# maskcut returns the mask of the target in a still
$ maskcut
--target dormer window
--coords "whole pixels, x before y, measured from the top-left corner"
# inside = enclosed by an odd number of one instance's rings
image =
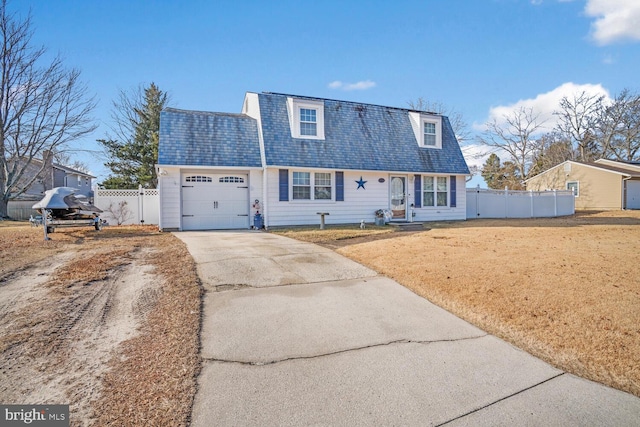
[[[442,116],[429,114],[412,110],[409,114],[410,120],[418,145],[423,148],[440,149],[442,148]]]
[[[317,136],[317,113],[315,109],[300,108],[300,134],[304,136]]]
[[[292,138],[324,140],[324,102],[319,100],[315,100],[287,98],[287,106],[289,117]]]
[[[428,122],[424,121],[424,146],[436,147],[436,124],[433,122]]]

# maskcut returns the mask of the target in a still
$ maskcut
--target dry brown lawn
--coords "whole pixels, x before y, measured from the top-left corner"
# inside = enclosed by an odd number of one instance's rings
[[[201,293],[194,263],[183,243],[170,234],[158,233],[155,227],[107,227],[100,233],[89,228],[59,229],[44,242],[42,229],[15,222],[0,221],[0,401],[8,403],[70,403],[71,425],[188,425],[200,362],[198,357]]]
[[[504,339],[563,370],[640,396],[640,211],[619,211],[594,213],[588,212],[561,218],[514,220],[476,220],[425,224],[431,229],[417,233],[402,233],[354,239],[354,243],[331,239],[329,234],[311,239],[302,237],[335,248],[339,252],[397,281],[422,296],[488,332]]]

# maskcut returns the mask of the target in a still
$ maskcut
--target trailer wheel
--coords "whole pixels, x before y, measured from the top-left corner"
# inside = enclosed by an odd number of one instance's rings
[[[54,227],[47,226],[47,233],[53,233],[55,229]]]
[[[95,222],[94,225],[96,231],[101,231],[102,229],[102,220],[99,220]]]

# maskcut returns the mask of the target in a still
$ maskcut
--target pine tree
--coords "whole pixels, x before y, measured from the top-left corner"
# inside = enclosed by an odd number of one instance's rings
[[[98,141],[105,149],[108,160],[105,164],[113,173],[101,184],[106,188],[136,188],[140,185],[145,188],[157,188],[157,178],[155,167],[158,157],[158,150],[160,119],[160,113],[168,101],[168,96],[153,83],[150,85],[132,96],[126,93],[121,93],[120,101],[113,104],[116,110],[113,116],[116,123],[116,128],[117,139],[104,139]]]

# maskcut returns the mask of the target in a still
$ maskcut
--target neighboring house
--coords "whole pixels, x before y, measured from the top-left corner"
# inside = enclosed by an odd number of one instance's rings
[[[581,163],[573,161],[566,161],[544,172],[525,181],[528,190],[540,191],[556,189],[573,189],[575,196],[575,208],[583,210],[605,210],[640,209],[640,164],[601,159],[593,163]]]
[[[41,200],[45,191],[57,187],[71,187],[77,189],[76,195],[83,195],[89,198],[93,196],[91,188],[94,176],[68,167],[53,163],[50,156],[45,153],[43,157],[49,159],[43,167],[43,160],[36,159],[32,159],[18,183],[21,186],[28,182],[35,174],[37,177],[31,186],[21,194],[11,198],[11,200]]]
[[[254,224],[254,215],[258,211],[262,214],[265,226],[320,224],[319,212],[328,213],[326,223],[374,223],[374,212],[380,208],[393,212],[393,221],[466,220],[465,177],[470,173],[447,117],[425,112],[351,102],[272,93],[248,93],[245,97],[241,114],[189,111],[167,108],[161,113],[158,169],[160,198],[160,228],[164,230],[222,229],[247,228]]]

